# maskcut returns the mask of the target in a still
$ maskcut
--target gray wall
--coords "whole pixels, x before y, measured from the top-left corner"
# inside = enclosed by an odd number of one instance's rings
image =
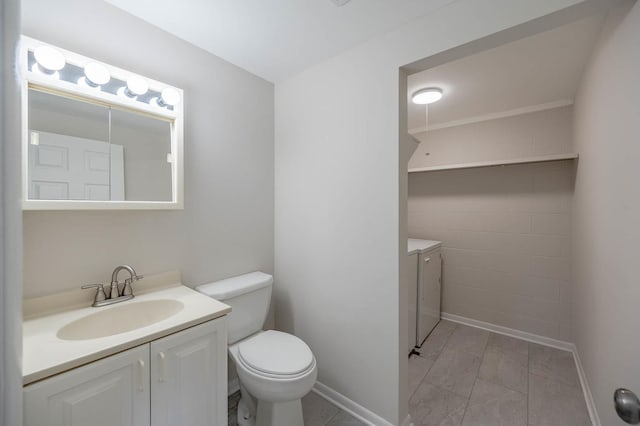
[[[3,0],[0,4],[0,425],[22,425],[22,419],[22,306],[21,302],[22,264],[22,228],[20,170],[20,107],[19,84],[17,76],[16,56],[18,44],[20,3],[16,0]]]
[[[625,7],[614,12],[607,22],[584,74],[575,103],[575,143],[580,155],[577,171],[573,210],[574,284],[575,288],[573,293],[575,341],[595,402],[603,426],[625,425],[615,414],[611,400],[614,390],[618,387],[627,387],[640,396],[640,351],[638,301],[640,297],[640,283],[638,277],[638,257],[640,242],[640,169],[637,164],[640,157],[640,86],[637,79],[640,74],[640,53],[637,46],[640,36],[640,4],[627,2]]]
[[[82,284],[109,280],[112,268],[121,263],[131,263],[141,274],[152,274],[173,269],[182,270],[184,284],[193,285],[255,270],[273,272],[274,120],[273,111],[274,85],[98,0],[60,0],[54,7],[46,0],[24,0],[23,5],[23,34],[184,89],[185,131],[185,207],[183,211],[24,212],[24,296],[29,297],[77,288]]]
[[[573,107],[567,106],[541,111],[434,130],[417,134],[416,138],[421,141],[409,163],[409,169],[452,164],[502,160],[558,154],[572,153],[572,121]]]
[[[409,235],[414,238],[443,240],[443,312],[571,342],[571,291],[570,266],[571,201],[573,192],[573,161],[419,173],[411,173],[409,179]],[[572,152],[572,107],[564,107],[543,111],[436,130],[420,134],[422,140],[410,162],[410,167],[424,167],[443,164],[506,159]]]
[[[570,266],[571,201],[573,192],[573,170],[571,161],[410,174],[409,182],[409,233],[411,237],[443,241],[443,312],[566,341],[571,341],[571,293]]]

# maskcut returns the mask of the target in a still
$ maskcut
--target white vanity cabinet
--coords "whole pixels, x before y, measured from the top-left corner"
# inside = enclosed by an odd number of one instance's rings
[[[116,425],[127,426],[150,425],[149,401],[150,395],[149,368],[149,345],[143,345],[30,385],[24,388],[24,426],[31,426],[111,426]],[[46,356],[46,348],[43,348],[43,356]]]
[[[222,426],[227,424],[227,353],[226,319],[222,317],[190,328],[29,385],[24,388],[24,426],[125,426],[159,425]]]
[[[227,342],[226,327],[220,327],[216,321],[212,321],[160,339],[150,343],[151,363],[151,425],[156,426],[201,425],[226,425],[228,421],[227,414]]]

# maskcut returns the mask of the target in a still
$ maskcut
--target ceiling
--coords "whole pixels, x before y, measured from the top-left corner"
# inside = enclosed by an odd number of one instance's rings
[[[444,97],[436,103],[429,105],[428,118],[430,126],[523,108],[561,101],[573,101],[580,78],[603,22],[603,16],[594,16],[541,33],[432,68],[409,76],[408,81],[409,108],[408,127],[414,131],[426,125],[425,105],[415,105],[410,100],[412,93],[422,88],[434,86],[443,88]]]
[[[456,0],[352,0],[340,8],[330,0],[193,0],[186,1],[164,0],[104,0],[154,25],[255,74],[273,82],[283,79],[351,48],[373,37],[398,27],[411,20],[427,14]]]

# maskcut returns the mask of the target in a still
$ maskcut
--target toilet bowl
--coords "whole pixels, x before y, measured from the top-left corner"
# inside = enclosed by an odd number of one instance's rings
[[[231,306],[232,310],[228,318],[228,352],[238,374],[241,396],[238,406],[237,422],[239,426],[304,426],[301,399],[312,389],[317,377],[317,367],[315,357],[306,343],[297,337],[287,333],[273,330],[261,331],[269,307],[273,278],[269,275],[258,271],[240,276],[199,286],[197,290]]]
[[[259,426],[284,425],[303,425],[301,398],[310,391],[317,378],[317,368],[315,358],[306,344],[295,336],[286,333],[270,330],[255,334],[229,347],[229,353],[235,365],[243,391],[242,400],[253,397],[251,401],[244,401],[238,412],[238,425],[243,426],[253,425],[251,412],[255,410],[255,424]]]

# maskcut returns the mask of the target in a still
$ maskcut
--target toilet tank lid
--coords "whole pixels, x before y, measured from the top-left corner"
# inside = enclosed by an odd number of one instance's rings
[[[208,296],[221,301],[271,285],[273,282],[273,278],[271,275],[257,271],[250,273],[241,275],[197,286],[196,290]]]

